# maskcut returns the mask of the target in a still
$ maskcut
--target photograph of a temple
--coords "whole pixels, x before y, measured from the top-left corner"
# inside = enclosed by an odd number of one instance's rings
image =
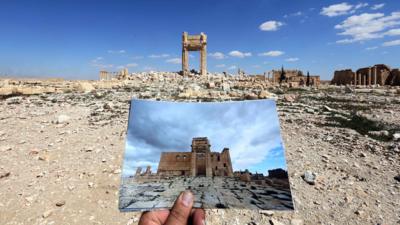
[[[292,210],[293,206],[286,166],[283,144],[281,139],[275,102],[270,100],[223,103],[182,103],[133,100],[129,120],[126,146],[119,197],[119,210],[124,211],[140,211],[172,207],[175,199],[182,190],[191,190],[195,196],[194,208],[234,208],[257,209]],[[256,115],[252,112],[261,112]]]
[[[208,177],[215,176],[220,176],[233,177],[233,171],[230,157],[229,148],[224,148],[221,153],[217,152],[211,152],[210,148],[211,145],[207,137],[196,137],[192,139],[191,152],[162,152],[157,172],[158,175],[175,176],[204,176]]]

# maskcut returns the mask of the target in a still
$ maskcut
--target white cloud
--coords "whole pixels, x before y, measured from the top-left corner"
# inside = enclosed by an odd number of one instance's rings
[[[338,43],[348,43],[359,42],[367,40],[381,38],[387,35],[393,34],[398,32],[395,30],[388,33],[383,32],[388,28],[400,25],[400,12],[394,12],[390,15],[386,16],[382,13],[365,13],[358,15],[354,15],[349,17],[341,23],[335,26],[335,28],[343,31],[338,35],[349,36],[351,38],[343,39],[336,42]]]
[[[375,46],[371,46],[373,47],[368,47],[364,49],[367,50],[368,50],[368,51],[377,49],[379,47]]]
[[[237,66],[233,66],[235,65],[228,67],[228,70],[233,70],[237,69]]]
[[[131,58],[135,60],[138,59],[143,59],[145,57],[141,56],[134,56]]]
[[[360,3],[354,6],[354,8],[355,10],[366,7],[370,4],[367,3]]]
[[[118,66],[115,68],[122,70],[120,69],[124,69],[126,67],[122,65],[119,66]]]
[[[382,46],[387,47],[392,46],[396,46],[400,45],[400,39],[396,40],[385,42],[382,44]]]
[[[153,71],[156,69],[154,67],[146,66],[142,68],[144,69],[142,70],[149,71]]]
[[[290,62],[294,62],[299,60],[299,58],[295,58],[297,57],[293,58],[289,58],[285,59],[285,61]]]
[[[283,26],[284,24],[282,22],[276,21],[267,21],[263,23],[262,23],[259,27],[260,30],[265,31],[275,31],[279,29],[279,27]]]
[[[168,63],[177,64],[179,64],[181,63],[181,58],[172,58],[165,61]]]
[[[90,61],[93,63],[97,63],[103,60],[105,58],[101,57],[97,57],[94,59]]]
[[[233,52],[232,50],[229,54],[230,56],[235,57],[241,58],[253,56],[252,55],[250,52],[245,53],[235,50]]]
[[[259,56],[264,56],[275,57],[283,55],[284,53],[283,51],[275,50],[271,51],[265,52],[264,53],[260,53]]]
[[[166,58],[170,56],[169,54],[153,54],[148,56],[150,58]]]
[[[124,50],[108,50],[108,53],[113,54],[123,54],[127,52]]]
[[[216,59],[223,59],[227,57],[222,53],[220,52],[214,52],[216,53],[210,53],[209,56]]]
[[[392,29],[390,30],[386,32],[385,31],[385,35],[391,36],[395,36],[400,35],[400,29]]]
[[[115,66],[112,64],[106,64],[102,61],[104,61],[104,58],[102,57],[96,57],[96,58],[90,61],[91,66],[96,67],[100,69],[112,68]]]
[[[385,3],[380,3],[382,4],[376,4],[371,7],[372,10],[377,10],[383,8],[385,5]]]
[[[136,63],[130,63],[126,64],[126,67],[136,67],[139,65]]]
[[[297,12],[293,13],[284,15],[284,18],[292,17],[301,16],[304,14],[300,11]]]
[[[331,17],[348,14],[351,10],[353,7],[353,5],[351,5],[345,2],[343,2],[343,3],[331,5],[327,7],[323,7],[321,12],[319,13],[326,16]]]
[[[219,64],[214,67],[221,68],[226,67],[226,65],[224,64]]]

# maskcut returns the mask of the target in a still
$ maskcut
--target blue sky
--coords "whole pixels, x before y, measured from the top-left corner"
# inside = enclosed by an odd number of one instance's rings
[[[383,62],[393,67],[399,67],[400,49],[400,1],[328,1],[306,0],[302,1],[262,0],[245,1],[241,0],[167,1],[163,0],[129,1],[49,1],[0,1],[0,75],[23,76],[55,76],[70,79],[98,79],[98,70],[116,71],[123,67],[128,67],[131,72],[152,70],[171,71],[180,71],[181,43],[181,35],[183,31],[194,33],[205,32],[208,36],[208,70],[216,72],[227,71],[235,74],[239,67],[247,72],[260,74],[283,65],[289,69],[297,68],[315,74],[321,75],[323,79],[331,79],[334,69],[356,68]],[[191,68],[198,69],[199,53],[193,53],[190,62]]]
[[[145,169],[147,165],[151,165],[154,173],[157,169],[161,152],[190,152],[192,137],[208,137],[212,151],[221,152],[224,147],[229,147],[234,171],[249,169],[250,171],[267,174],[268,169],[282,168],[286,169],[285,155],[280,134],[280,129],[274,100],[245,101],[221,103],[181,103],[137,100],[133,100],[130,113],[122,175],[127,176],[133,175],[139,166]]]

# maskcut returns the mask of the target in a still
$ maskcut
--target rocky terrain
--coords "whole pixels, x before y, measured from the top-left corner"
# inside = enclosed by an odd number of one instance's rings
[[[262,185],[241,181],[238,179],[226,177],[174,177],[176,178],[154,180],[146,179],[142,181],[138,181],[133,178],[126,178],[122,180],[122,188],[120,189],[119,204],[119,208],[124,211],[128,211],[159,208],[171,208],[181,192],[187,190],[191,190],[197,199],[194,203],[194,207],[208,209],[221,208],[250,209],[257,210],[261,209],[276,210],[293,210],[293,204],[290,190],[266,184]]]
[[[24,81],[0,80],[0,186],[0,224],[137,224],[140,213],[120,213],[118,209],[118,193],[128,114],[129,100],[133,97],[160,100],[187,101],[219,101],[267,98],[276,98],[277,102],[287,159],[287,163],[295,210],[291,212],[220,209],[206,210],[207,224],[277,224],[400,224],[400,89],[378,87],[374,88],[353,89],[346,87],[322,86],[318,89],[310,88],[287,89],[275,87],[267,82],[253,78],[233,78],[217,76],[213,78],[184,78],[176,76],[152,74],[125,81],[95,82],[43,81],[28,84]]]

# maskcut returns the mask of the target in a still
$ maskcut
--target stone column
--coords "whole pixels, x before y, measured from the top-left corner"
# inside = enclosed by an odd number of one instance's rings
[[[357,77],[358,81],[358,85],[362,85],[361,76],[360,72],[359,74],[358,72],[358,79]]]
[[[378,67],[374,66],[374,85],[378,84],[377,83],[377,68]]]
[[[138,167],[135,174],[135,177],[137,177],[141,175],[142,168],[140,167]]]
[[[188,67],[189,69],[188,60],[188,51],[186,47],[187,41],[187,32],[183,32],[182,39],[182,71],[183,75],[187,75],[188,73]]]
[[[200,55],[201,60],[200,64],[201,64],[200,70],[200,74],[202,75],[206,75],[207,73],[207,50],[206,45],[203,45]]]
[[[368,80],[368,85],[370,86],[371,85],[372,75],[371,67],[369,67]]]
[[[355,87],[357,84],[357,73],[354,73],[354,82],[353,83]]]
[[[196,153],[192,152],[191,155],[191,174],[189,174],[193,177],[197,176],[196,175]]]
[[[206,166],[206,177],[212,177],[212,170],[211,157],[209,152],[206,152],[205,156],[206,164],[205,162]]]

